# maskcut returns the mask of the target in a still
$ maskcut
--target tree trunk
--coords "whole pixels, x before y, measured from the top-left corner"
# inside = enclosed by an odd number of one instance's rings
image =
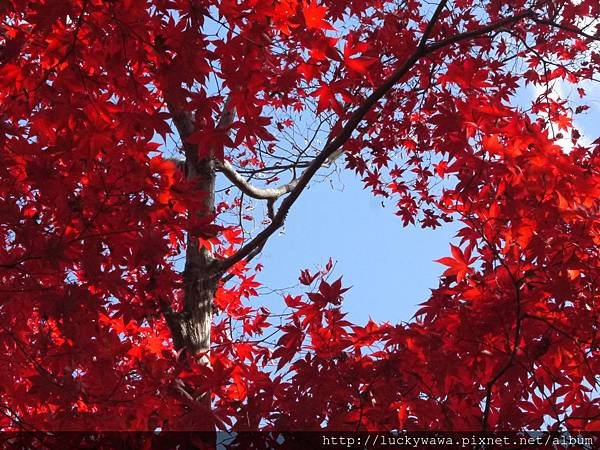
[[[164,314],[171,332],[175,349],[180,352],[183,360],[196,357],[201,364],[210,365],[211,330],[213,315],[213,300],[219,280],[218,274],[215,270],[215,259],[211,251],[199,245],[198,237],[188,232],[186,245],[185,268],[183,273],[184,289],[183,308],[181,312],[170,311]],[[198,145],[186,143],[186,138],[195,131],[192,113],[170,104],[169,108],[173,115],[173,119],[182,140],[185,157],[185,176],[195,183],[198,195],[205,195],[201,206],[198,211],[188,210],[188,217],[208,217],[214,214],[216,172],[212,151],[203,159],[198,159]],[[211,394],[204,392],[195,392],[181,380],[176,380],[175,388],[181,392],[183,398],[193,405],[192,413],[194,417],[191,422],[196,430],[214,431],[215,426],[210,413],[211,405]],[[214,448],[216,437],[216,436],[204,436],[210,444],[207,448]]]
[[[171,320],[174,344],[177,350],[184,349],[192,355],[210,352],[210,334],[212,319],[212,303],[218,282],[218,278],[214,271],[215,260],[211,252],[204,247],[199,247],[198,238],[188,233],[185,268],[183,273],[184,283],[184,306],[183,311],[175,316],[176,320]],[[198,191],[206,194],[203,211],[190,211],[189,215],[196,214],[202,216],[212,215],[214,210],[215,171],[213,158],[208,158],[197,162],[197,158],[186,156],[186,171],[187,177],[196,181]]]
[[[167,318],[173,337],[174,345],[177,351],[183,349],[193,355],[207,353],[210,349],[210,331],[212,320],[212,301],[216,288],[215,283],[211,281],[199,280],[196,277],[190,276],[185,271],[184,278],[195,278],[185,282],[190,285],[186,287],[185,302],[185,306],[183,311],[179,313],[173,313]]]

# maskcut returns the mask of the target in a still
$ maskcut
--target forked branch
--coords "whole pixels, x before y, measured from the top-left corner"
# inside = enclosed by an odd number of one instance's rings
[[[432,33],[435,23],[438,19],[447,1],[443,0],[438,6],[415,51],[387,80],[371,93],[359,107],[352,113],[344,126],[335,137],[331,136],[326,145],[299,177],[295,186],[283,200],[277,212],[273,215],[271,223],[233,255],[216,263],[219,271],[224,272],[238,262],[255,253],[257,248],[262,248],[271,235],[282,226],[290,209],[316,173],[328,161],[330,157],[346,143],[371,108],[379,101],[408,73],[421,58],[449,45],[484,35],[528,17],[532,17],[533,11],[527,10],[513,16],[498,20],[478,29],[458,34],[438,41],[428,45],[426,43]]]
[[[245,177],[238,173],[229,162],[226,160],[217,164],[217,168],[236,186],[245,194],[253,198],[257,199],[274,200],[292,191],[297,186],[297,180],[295,179],[286,184],[273,188],[258,188],[247,181]]]

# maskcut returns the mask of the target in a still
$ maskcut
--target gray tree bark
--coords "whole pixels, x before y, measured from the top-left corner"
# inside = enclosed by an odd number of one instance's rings
[[[184,306],[181,312],[167,312],[166,318],[172,333],[175,349],[184,350],[192,355],[204,354],[208,355],[210,348],[210,334],[213,315],[212,303],[219,279],[215,265],[215,259],[212,253],[204,247],[200,247],[196,237],[188,233],[185,260],[185,268],[183,273],[184,285]],[[192,114],[176,105],[169,104],[173,119],[183,143],[185,158],[185,173],[187,178],[195,182],[197,190],[205,194],[202,204],[203,208],[198,211],[190,211],[189,214],[195,214],[201,217],[211,216],[214,212],[216,169],[212,149],[208,149],[208,155],[202,159],[198,158],[198,145],[186,142],[187,137],[191,135],[195,130]],[[229,126],[232,118],[221,120],[220,127]],[[207,356],[204,361],[208,363]]]

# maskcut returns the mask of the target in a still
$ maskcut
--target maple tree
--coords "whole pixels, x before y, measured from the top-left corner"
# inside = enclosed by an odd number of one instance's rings
[[[584,86],[600,71],[600,4],[595,0],[441,0],[434,5],[418,0],[221,0],[43,0],[28,2],[9,0],[1,3],[0,72],[0,234],[0,343],[4,357],[0,378],[0,428],[31,430],[192,430],[196,429],[273,430],[501,430],[540,429],[598,430],[600,405],[597,394],[600,297],[599,142],[582,139],[573,118],[586,110]],[[394,200],[401,225],[435,228],[450,220],[462,222],[457,241],[439,261],[443,277],[409,324],[349,323],[342,309],[345,286],[329,264],[320,271],[303,270],[299,279],[306,293],[284,295],[285,313],[277,318],[259,300],[260,265],[252,261],[286,220],[294,220],[294,204],[317,175],[337,165],[353,172],[374,195]],[[539,92],[531,104],[518,103],[517,96],[530,86]],[[580,100],[557,94],[558,83],[575,87]],[[374,229],[373,245],[385,245]]]

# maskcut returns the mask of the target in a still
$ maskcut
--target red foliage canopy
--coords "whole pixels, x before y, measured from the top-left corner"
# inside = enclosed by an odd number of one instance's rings
[[[0,344],[4,357],[0,377],[0,427],[5,429],[166,430],[207,428],[257,429],[446,430],[535,429],[546,425],[580,430],[600,428],[600,404],[597,391],[600,297],[600,156],[598,143],[582,139],[572,120],[588,107],[552,92],[553,86],[573,84],[585,100],[584,82],[599,74],[598,0],[563,2],[555,0],[443,0],[436,8],[418,0],[270,0],[109,0],[7,0],[0,7],[0,201]],[[434,228],[449,220],[461,220],[460,240],[440,262],[446,269],[437,287],[409,324],[373,323],[362,326],[344,320],[342,280],[329,280],[332,268],[300,274],[307,295],[285,295],[285,315],[277,318],[260,304],[258,268],[248,264],[286,217],[293,221],[293,203],[320,168],[332,165],[341,149],[347,164],[375,194],[393,199],[403,224]],[[220,267],[209,355],[186,358],[173,342],[168,313],[183,310],[184,280],[176,259],[191,245],[212,255]],[[214,212],[202,208],[217,189],[185,175],[167,156],[177,135],[198,161],[212,161],[235,185],[216,199]],[[253,195],[268,201],[263,232],[250,236],[231,221],[251,219],[247,199]],[[530,85],[538,90],[533,103],[517,99]],[[307,147],[293,139],[319,125]],[[293,183],[273,189],[289,168]],[[261,186],[249,192],[247,174],[254,174]],[[372,245],[385,245],[374,224]]]

